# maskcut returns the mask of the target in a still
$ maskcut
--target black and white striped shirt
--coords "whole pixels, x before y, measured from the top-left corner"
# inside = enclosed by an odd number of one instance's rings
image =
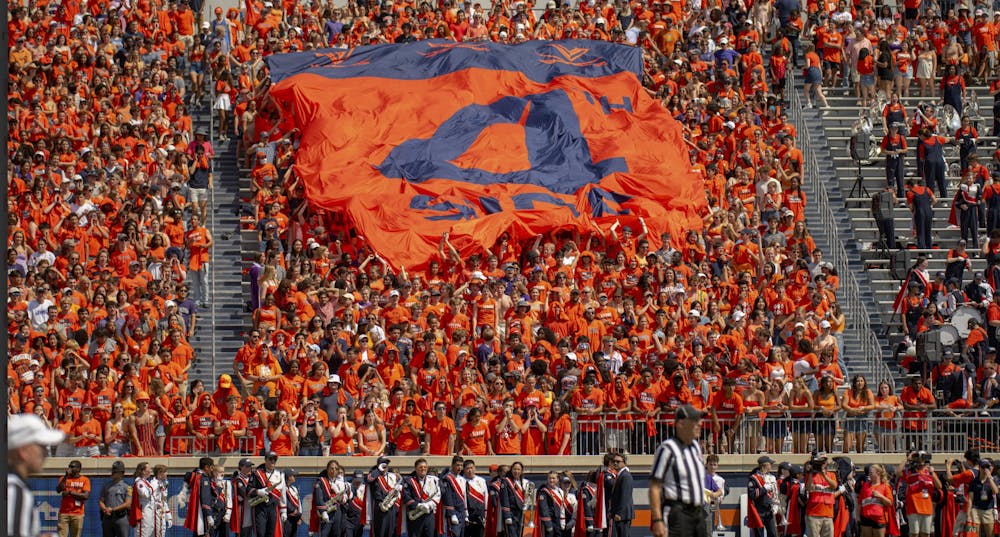
[[[679,502],[686,505],[699,506],[705,504],[705,490],[704,486],[706,473],[702,457],[702,451],[697,440],[686,446],[675,438],[670,438],[660,444],[655,454],[650,478],[661,481],[664,487],[663,496],[666,502]]]
[[[37,537],[41,531],[38,511],[35,509],[33,493],[17,474],[8,473],[8,493],[7,500],[8,532],[10,537]]]

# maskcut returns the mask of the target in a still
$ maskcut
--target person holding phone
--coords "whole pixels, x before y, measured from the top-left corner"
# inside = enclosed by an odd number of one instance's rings
[[[58,482],[55,491],[62,496],[58,514],[58,537],[80,537],[82,534],[85,506],[90,496],[91,490],[91,484],[89,478],[81,475],[82,465],[80,461],[76,460],[70,462],[68,469]]]

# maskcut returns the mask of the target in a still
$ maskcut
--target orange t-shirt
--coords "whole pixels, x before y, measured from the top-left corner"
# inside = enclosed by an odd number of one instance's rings
[[[483,420],[476,424],[466,423],[463,428],[462,437],[465,447],[471,455],[485,455],[488,453],[487,444],[492,437],[489,425]]]
[[[521,454],[521,436],[519,431],[523,424],[521,417],[515,414],[511,418],[511,423],[502,430],[498,428],[495,432],[496,441],[495,454]]]
[[[448,441],[450,436],[457,433],[454,422],[451,418],[446,416],[444,419],[439,421],[436,417],[432,417],[426,420],[424,431],[429,437],[429,442],[428,451],[430,455],[451,455],[448,451]]]
[[[88,434],[97,435],[98,439],[103,438],[101,423],[94,419],[89,420],[91,421],[84,422],[80,421],[75,424],[72,430],[74,436],[80,436],[84,434]],[[98,445],[101,440],[86,438],[88,439],[80,439],[75,443],[76,447],[88,447]]]
[[[409,415],[401,414],[393,428],[403,425],[404,420],[408,420],[415,433],[404,429],[394,440],[396,446],[399,451],[413,451],[419,449],[421,440],[420,431],[423,427],[423,419],[418,415]]]
[[[742,397],[734,391],[731,397],[726,397],[724,391],[719,391],[713,395],[711,402],[711,406],[715,412],[719,414],[719,421],[731,423],[735,421],[736,417],[742,413],[744,407]]]
[[[59,515],[84,515],[84,507],[86,502],[70,495],[63,495],[59,510]],[[68,491],[79,494],[89,494],[91,491],[91,484],[89,478],[82,476],[76,477],[66,477],[62,480],[65,491]]]
[[[271,451],[280,456],[291,456],[295,454],[292,449],[291,434],[290,428],[287,425],[282,427],[277,438],[271,441]],[[270,435],[273,431],[269,431]]]

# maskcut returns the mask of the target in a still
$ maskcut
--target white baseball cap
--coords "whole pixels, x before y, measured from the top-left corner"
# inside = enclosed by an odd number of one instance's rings
[[[7,449],[15,449],[29,445],[36,444],[44,446],[49,446],[58,444],[64,440],[65,435],[62,431],[50,428],[37,416],[33,414],[19,414],[9,416]]]

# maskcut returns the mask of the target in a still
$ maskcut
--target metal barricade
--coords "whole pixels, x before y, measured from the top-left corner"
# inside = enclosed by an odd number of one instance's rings
[[[861,452],[898,454],[920,449],[936,452],[962,452],[971,448],[987,451],[1000,451],[1000,410],[939,410],[928,412],[873,412],[860,416],[848,416],[841,410],[828,417],[814,411],[780,412],[755,410],[737,416],[732,413],[719,412],[716,420],[707,415],[703,422],[700,442],[705,453],[755,454],[762,453],[789,453],[806,454],[816,450],[832,453],[858,453],[857,445],[861,443]],[[613,450],[631,454],[654,454],[660,443],[674,434],[674,413],[662,412],[650,417],[633,413],[605,413],[598,416],[572,414],[574,434],[571,444],[571,453],[578,455],[598,455]]]
[[[199,438],[193,435],[167,437],[166,447],[166,456],[185,456],[231,454],[256,455],[256,438],[252,435],[235,438],[234,448],[222,451],[219,446],[219,441],[218,437],[204,438]]]

